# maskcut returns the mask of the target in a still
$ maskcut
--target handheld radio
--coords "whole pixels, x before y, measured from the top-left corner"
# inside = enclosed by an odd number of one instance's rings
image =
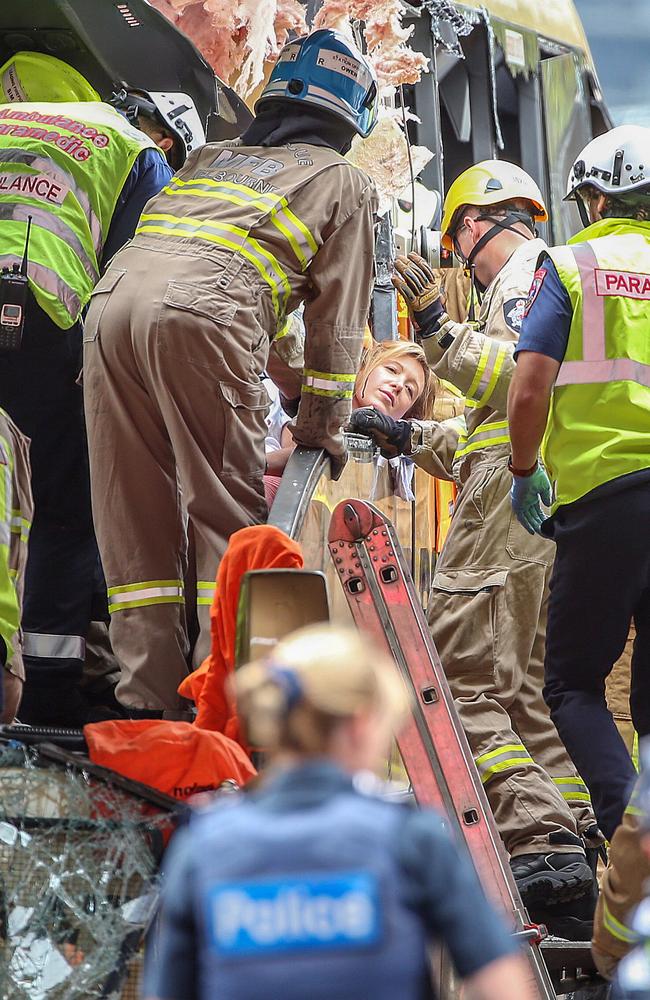
[[[21,346],[28,290],[27,266],[29,241],[32,217],[28,215],[28,221],[22,265],[15,263],[10,267],[3,267],[0,276],[0,351],[18,351]]]

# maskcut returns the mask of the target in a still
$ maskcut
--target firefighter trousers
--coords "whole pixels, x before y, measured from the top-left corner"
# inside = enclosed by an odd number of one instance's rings
[[[595,822],[587,790],[558,735],[542,697],[544,645],[549,576],[555,549],[547,540],[526,533],[512,513],[509,494],[511,482],[506,453],[497,460],[474,460],[469,476],[460,493],[448,536],[436,568],[428,610],[430,627],[501,836],[510,855],[553,851],[576,852],[575,837]]]
[[[185,704],[176,693],[179,682],[186,676],[191,655],[188,619],[196,608],[203,639],[201,653],[209,644],[209,615],[218,563],[233,531],[267,519],[263,487],[265,420],[269,400],[260,378],[268,356],[269,336],[259,323],[259,279],[247,262],[224,251],[208,258],[195,254],[181,255],[129,246],[114,261],[94,291],[84,330],[84,390],[91,470],[93,513],[108,589],[111,643],[122,668],[116,697],[132,709],[182,712]],[[186,594],[186,576],[196,579],[196,594]],[[188,530],[192,537],[193,566],[188,568]]]
[[[31,442],[30,452],[34,506],[34,517],[29,540],[22,619],[26,681],[20,718],[32,724],[80,724],[84,720],[75,716],[75,692],[82,673],[85,650],[85,636],[91,620],[106,614],[97,547],[92,524],[87,452],[83,417],[82,392],[78,379],[81,366],[81,332],[78,324],[65,331],[58,328],[30,295],[26,311],[27,320],[20,351],[0,353],[0,403]]]

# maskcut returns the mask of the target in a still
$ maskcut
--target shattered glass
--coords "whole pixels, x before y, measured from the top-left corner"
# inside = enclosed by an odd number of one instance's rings
[[[477,13],[471,9],[461,10],[453,0],[422,0],[422,8],[430,13],[432,33],[436,43],[449,52],[461,58],[464,57],[458,38],[469,35],[479,20]]]
[[[0,748],[0,1000],[121,1000],[137,994],[122,990],[156,903],[156,874],[166,832],[170,830],[170,815],[156,812],[143,800],[90,776],[80,767],[67,767],[44,761],[37,753],[18,744]]]

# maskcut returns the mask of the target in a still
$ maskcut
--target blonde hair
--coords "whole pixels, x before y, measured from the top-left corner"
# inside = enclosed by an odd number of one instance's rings
[[[355,383],[355,392],[363,392],[364,385],[371,373],[378,367],[386,364],[393,360],[399,360],[407,357],[415,359],[421,365],[424,375],[424,386],[421,393],[404,416],[404,419],[430,419],[435,399],[437,379],[427,363],[426,356],[421,346],[411,341],[398,340],[375,343],[363,353],[359,370]]]
[[[333,732],[344,720],[374,708],[386,710],[398,727],[407,710],[408,698],[404,684],[393,662],[366,637],[353,629],[320,624],[300,629],[279,643],[269,658],[254,662],[235,672],[234,681],[238,712],[251,745],[273,751],[288,750],[308,756],[326,754]]]

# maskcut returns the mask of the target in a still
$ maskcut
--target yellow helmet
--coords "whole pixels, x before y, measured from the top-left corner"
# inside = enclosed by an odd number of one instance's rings
[[[50,102],[76,102],[101,101],[100,96],[86,79],[72,66],[53,56],[38,52],[21,51],[14,54],[0,69],[0,103],[27,102],[31,103]]]
[[[486,206],[519,199],[526,199],[534,208],[534,220],[542,222],[547,220],[548,214],[540,189],[534,181],[521,167],[504,160],[485,160],[471,167],[458,176],[451,186],[445,199],[441,226],[443,247],[449,250],[453,250],[452,230],[458,210],[464,206]]]

